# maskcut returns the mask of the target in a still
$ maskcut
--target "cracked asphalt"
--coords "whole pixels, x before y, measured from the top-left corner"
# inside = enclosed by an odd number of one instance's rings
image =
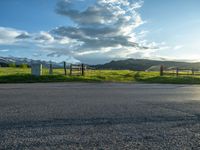
[[[200,86],[194,85],[178,85],[156,84],[129,84],[107,83],[49,83],[41,84],[0,84],[0,149],[5,150],[20,149],[18,150],[28,149],[35,150],[40,149],[44,150],[53,149],[105,149],[112,150],[122,149],[157,150],[166,149],[181,150],[200,149]]]

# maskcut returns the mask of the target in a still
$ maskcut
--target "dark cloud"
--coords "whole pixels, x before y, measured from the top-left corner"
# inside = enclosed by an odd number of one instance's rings
[[[27,39],[31,37],[31,36],[26,33],[23,33],[15,37],[17,39]]]
[[[47,57],[59,57],[63,54],[59,54],[55,52],[53,53],[47,54]]]
[[[136,44],[135,43],[128,41],[129,36],[115,35],[115,29],[109,28],[98,29],[92,28],[81,28],[65,27],[61,27],[54,30],[52,30],[52,33],[57,35],[64,36],[68,37],[72,39],[75,39],[84,43],[82,46],[82,48],[87,49],[92,49],[96,48],[97,49],[103,47],[114,47],[118,45],[127,46],[131,46],[129,47],[136,46]]]
[[[73,8],[73,5],[74,1],[68,0],[69,1],[63,0],[62,0],[57,3],[56,12],[61,15],[67,16],[68,17],[75,22],[80,25],[95,25],[104,24],[104,23],[109,21],[112,20],[115,16],[111,11],[113,10],[108,8],[110,7],[102,7],[98,2],[94,5],[93,6],[89,6],[85,11],[80,11],[76,9]]]

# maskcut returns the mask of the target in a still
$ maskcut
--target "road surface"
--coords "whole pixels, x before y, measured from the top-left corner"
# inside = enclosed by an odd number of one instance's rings
[[[150,149],[154,150],[161,149],[200,149],[200,86],[188,85],[170,85],[148,84],[139,84],[95,83],[50,83],[46,84],[0,84],[0,149],[43,149],[113,149],[113,150],[120,149]]]

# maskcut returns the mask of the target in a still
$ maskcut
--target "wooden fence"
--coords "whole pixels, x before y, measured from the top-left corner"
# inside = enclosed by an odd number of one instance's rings
[[[160,67],[160,76],[168,75],[181,76],[191,76],[200,75],[200,70],[192,68],[183,68],[175,67],[167,68],[162,65]]]
[[[85,74],[86,66],[83,64],[71,64],[70,67],[70,73],[71,77],[73,75],[80,75],[84,76]]]
[[[87,66],[83,64],[70,64],[70,65],[65,62],[63,64],[63,72],[61,71],[59,71],[60,74],[64,74],[65,76],[67,75],[74,76],[72,75],[84,76],[85,74],[85,72],[87,68]],[[59,72],[54,72],[57,70],[55,69],[54,69],[52,64],[50,62],[48,69],[49,69],[48,74],[51,75],[58,73]]]

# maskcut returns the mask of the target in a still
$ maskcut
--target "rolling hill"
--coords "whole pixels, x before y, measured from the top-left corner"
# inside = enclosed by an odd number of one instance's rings
[[[98,69],[104,69],[121,70],[132,70],[143,71],[148,69],[153,66],[165,65],[163,66],[167,67],[173,67],[186,68],[190,69],[192,68],[196,69],[200,69],[200,62],[191,63],[187,62],[183,62],[169,61],[159,61],[155,60],[141,59],[128,59],[126,60],[112,61],[108,63],[100,65],[98,65],[92,66]]]

